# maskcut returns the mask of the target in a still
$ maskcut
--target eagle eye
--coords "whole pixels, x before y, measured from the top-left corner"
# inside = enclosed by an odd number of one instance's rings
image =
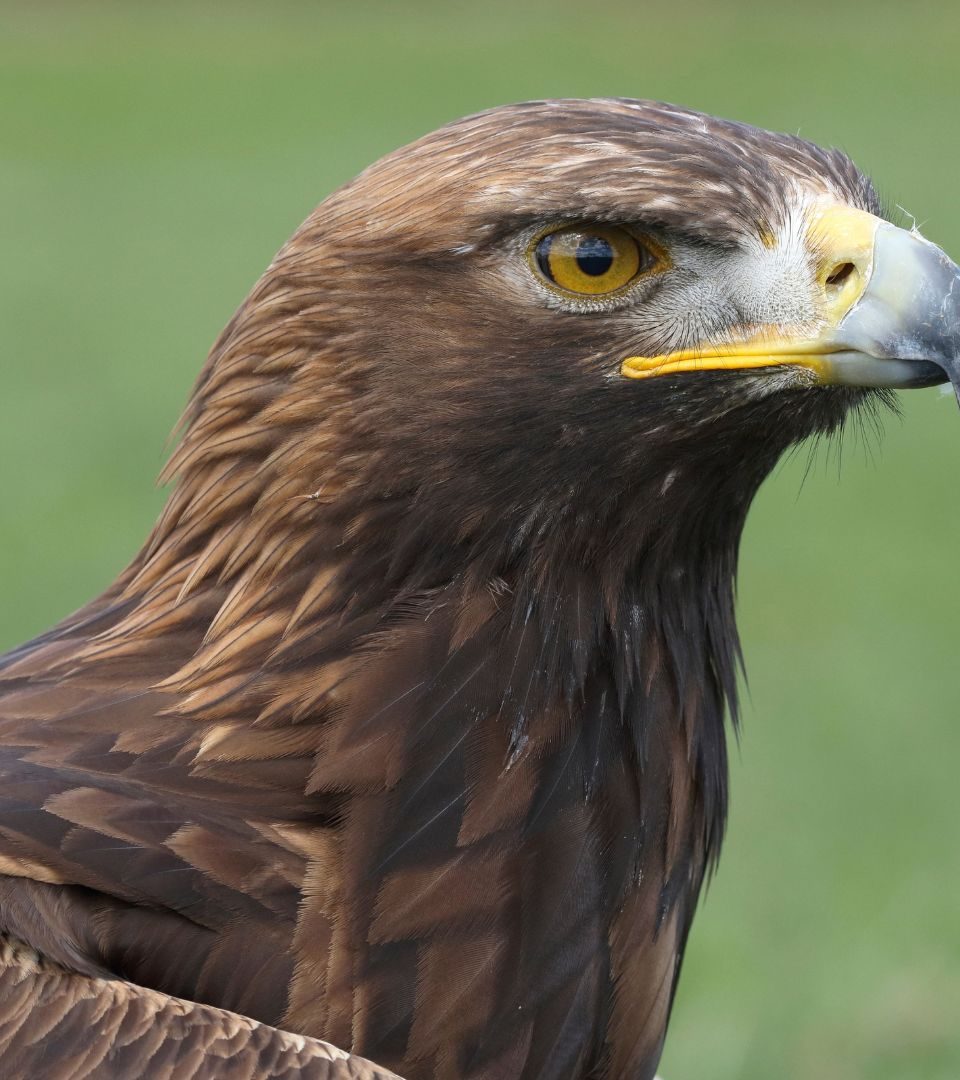
[[[663,256],[625,229],[605,226],[573,226],[560,228],[537,236],[530,247],[529,259],[532,266],[549,284],[570,293],[579,295],[600,296],[616,292],[626,287],[640,275],[659,266]]]

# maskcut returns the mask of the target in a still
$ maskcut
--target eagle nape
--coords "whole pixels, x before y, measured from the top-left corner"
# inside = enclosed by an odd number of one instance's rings
[[[885,220],[872,182],[841,152],[659,102],[561,99],[498,108],[451,124],[385,157],[325,200],[286,243],[216,341],[191,396],[164,479],[172,488],[158,521],[128,568],[82,611],[0,659],[0,1075],[80,1080],[179,1077],[453,1080],[653,1080],[699,895],[719,853],[727,815],[727,729],[737,718],[740,651],[733,605],[740,538],[754,494],[785,453],[804,439],[840,430],[852,412],[890,401],[893,388],[960,382],[959,269],[930,242]]]

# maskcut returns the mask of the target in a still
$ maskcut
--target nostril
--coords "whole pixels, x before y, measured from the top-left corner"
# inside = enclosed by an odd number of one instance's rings
[[[851,262],[846,262],[838,264],[826,278],[824,283],[829,287],[836,288],[844,284],[855,272],[855,265]]]

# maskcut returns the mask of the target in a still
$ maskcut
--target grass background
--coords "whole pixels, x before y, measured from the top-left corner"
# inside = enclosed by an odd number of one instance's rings
[[[960,253],[958,69],[960,10],[947,5],[710,3],[435,3],[47,3],[0,2],[0,648],[22,640],[84,602],[111,579],[136,549],[163,499],[153,486],[166,441],[207,347],[281,242],[324,195],[381,153],[462,113],[529,97],[619,95],[662,98],[842,146],[947,250]],[[819,454],[804,484],[805,453],[786,463],[760,493],[742,551],[741,622],[751,679],[742,747],[734,766],[732,820],[723,863],[695,925],[663,1066],[667,1080],[854,1080],[946,1080],[960,1075],[960,980],[957,675],[960,416],[952,400],[933,390],[903,396],[905,419],[888,421],[883,444],[848,442],[840,472],[836,455]]]

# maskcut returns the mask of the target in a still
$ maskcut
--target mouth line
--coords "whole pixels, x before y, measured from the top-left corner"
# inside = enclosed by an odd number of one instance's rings
[[[942,367],[928,359],[904,357],[882,358],[858,350],[820,343],[798,343],[786,348],[752,346],[707,351],[691,350],[651,357],[630,356],[621,363],[621,374],[627,378],[642,379],[676,374],[729,371],[744,371],[787,366],[806,368],[821,385],[854,385],[895,388],[919,388],[948,382],[949,377]]]

